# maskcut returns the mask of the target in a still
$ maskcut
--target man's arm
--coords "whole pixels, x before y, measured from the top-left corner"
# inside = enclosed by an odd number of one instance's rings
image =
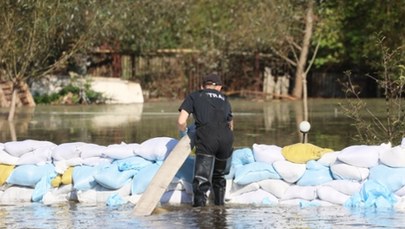
[[[187,120],[189,116],[189,113],[183,109],[180,112],[179,116],[178,117],[177,125],[180,132],[185,132],[187,128]]]

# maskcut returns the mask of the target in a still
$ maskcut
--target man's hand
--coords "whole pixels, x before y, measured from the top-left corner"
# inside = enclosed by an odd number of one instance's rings
[[[188,128],[187,128],[183,131],[179,131],[179,137],[182,138],[186,135],[187,135],[188,131]]]

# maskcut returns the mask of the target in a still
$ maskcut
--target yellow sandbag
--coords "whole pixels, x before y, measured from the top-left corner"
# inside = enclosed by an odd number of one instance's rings
[[[310,160],[317,160],[322,157],[325,153],[333,152],[333,150],[332,149],[324,148],[319,147],[309,143],[299,143],[287,146],[286,146],[282,148],[282,154],[285,158],[287,160],[291,162],[296,163],[304,164],[308,162]]]
[[[16,165],[12,165],[0,164],[0,186],[4,184],[10,175],[13,170],[15,166]]]
[[[60,186],[62,182],[62,178],[61,175],[57,175],[53,180],[52,178],[51,185],[51,186],[55,188]]]
[[[72,184],[72,177],[73,171],[73,167],[68,167],[70,168],[66,169],[62,176],[62,184],[66,185],[71,184]]]

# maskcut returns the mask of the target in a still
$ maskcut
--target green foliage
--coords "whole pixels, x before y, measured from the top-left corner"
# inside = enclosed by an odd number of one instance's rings
[[[34,99],[37,104],[66,104],[65,98],[69,97],[71,100],[68,104],[97,104],[104,103],[108,99],[103,96],[103,94],[95,91],[90,88],[90,84],[85,84],[85,87],[82,89],[78,86],[70,84],[62,88],[58,93],[54,93],[42,95],[33,95]]]
[[[353,119],[353,125],[357,130],[356,140],[366,144],[379,144],[388,141],[396,145],[400,143],[401,139],[405,137],[405,101],[403,97],[405,89],[404,65],[400,57],[403,49],[389,50],[384,44],[384,39],[379,39],[379,50],[382,54],[381,66],[383,66],[378,77],[370,76],[377,81],[378,87],[384,95],[385,99],[385,106],[382,111],[380,107],[371,107],[367,105],[367,101],[360,98],[358,90],[351,81],[351,74],[347,71],[348,80],[345,85],[347,97],[353,97],[356,99],[348,99],[346,104],[341,104],[345,115]],[[379,116],[382,112],[385,115]]]

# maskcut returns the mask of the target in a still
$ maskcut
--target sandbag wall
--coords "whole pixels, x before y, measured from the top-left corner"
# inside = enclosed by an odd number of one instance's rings
[[[255,144],[250,148],[242,148],[235,150],[231,162],[231,170],[227,178],[226,203],[311,206],[344,205],[350,207],[402,207],[402,198],[405,194],[405,139],[401,145],[393,147],[389,144],[373,145],[356,145],[337,151],[308,144],[296,144],[283,147],[272,145]],[[130,202],[135,204],[144,191],[166,157],[177,143],[177,139],[166,137],[156,137],[141,143],[124,144],[124,143],[105,146],[82,142],[64,143],[59,145],[45,141],[29,140],[0,143],[0,204],[9,204],[21,202],[40,202],[47,204],[69,201],[76,201],[86,203],[99,203],[114,205]],[[187,204],[192,202],[192,191],[191,184],[194,162],[194,157],[190,156],[183,165],[161,199],[161,203],[180,204]]]

